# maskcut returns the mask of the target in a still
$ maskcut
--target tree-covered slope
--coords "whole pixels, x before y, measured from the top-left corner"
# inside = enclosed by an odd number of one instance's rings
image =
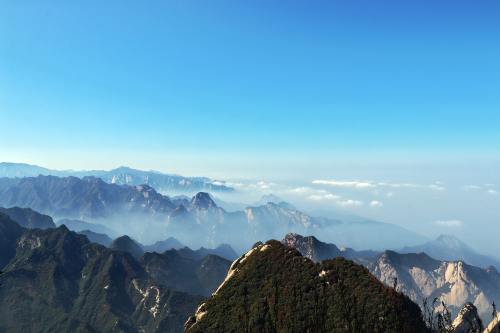
[[[0,208],[0,212],[5,214],[20,225],[26,228],[38,228],[40,229],[55,228],[56,226],[53,220],[50,216],[42,214],[33,210],[29,208],[12,207],[10,208]]]
[[[200,305],[195,315],[186,323],[185,330],[190,333],[203,332],[339,332],[426,332],[419,307],[404,296],[379,282],[363,267],[345,259],[339,258],[322,262],[318,264],[300,255],[299,251],[287,247],[276,241],[270,241],[265,244],[258,244],[244,256],[233,263],[226,279],[213,296],[204,303]]]
[[[184,251],[172,249],[161,254],[155,253],[145,253],[141,259],[141,263],[150,276],[164,285],[175,290],[188,292],[194,294],[208,296],[213,292],[224,279],[232,262],[215,255],[207,255],[202,257],[190,256],[186,256]]]
[[[15,222],[7,215],[0,212],[0,270],[15,256],[16,250],[16,243],[17,239],[21,236],[25,229]]]
[[[0,332],[180,332],[186,319],[195,309],[202,297],[172,290],[152,279],[137,260],[127,253],[114,251],[88,241],[86,237],[70,231],[63,226],[56,229],[26,231],[14,241],[15,255],[3,269],[4,273],[0,277]],[[9,222],[0,224],[9,226]]]

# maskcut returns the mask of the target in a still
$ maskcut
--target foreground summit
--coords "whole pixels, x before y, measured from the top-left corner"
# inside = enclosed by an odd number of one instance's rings
[[[342,258],[316,263],[302,256],[297,250],[289,248],[277,241],[269,241],[264,244],[257,244],[245,255],[232,264],[226,279],[210,299],[200,305],[195,315],[190,318],[185,326],[186,332],[192,333],[199,332],[395,332],[426,332],[419,307],[408,298],[379,282],[363,267]]]

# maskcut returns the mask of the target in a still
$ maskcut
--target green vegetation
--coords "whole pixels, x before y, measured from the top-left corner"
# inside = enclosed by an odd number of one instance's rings
[[[202,297],[172,290],[151,279],[140,263],[128,253],[113,251],[102,246],[91,243],[83,236],[70,231],[65,226],[54,229],[25,231],[19,238],[14,238],[15,255],[2,270],[0,294],[0,332],[180,332],[186,319],[195,309]],[[13,225],[7,221],[0,222],[0,231]]]
[[[426,328],[419,307],[406,297],[390,288],[385,287],[363,267],[343,258],[325,261],[319,264],[301,256],[298,251],[288,248],[276,241],[270,241],[254,248],[252,253],[234,264],[232,275],[214,296],[201,305],[196,315],[186,323],[186,332],[192,333],[203,332],[281,332],[285,333],[300,332],[396,332],[425,332]]]

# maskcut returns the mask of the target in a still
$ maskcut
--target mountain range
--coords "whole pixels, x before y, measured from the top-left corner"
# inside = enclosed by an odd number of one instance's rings
[[[425,299],[431,302],[435,298],[442,300],[447,304],[453,316],[457,315],[463,304],[469,302],[475,306],[481,318],[486,322],[490,319],[492,310],[491,303],[500,301],[500,275],[494,267],[482,268],[469,265],[455,257],[452,261],[443,261],[437,260],[424,253],[399,253],[388,250],[382,252],[364,251],[359,252],[351,249],[345,249],[341,250],[333,244],[325,243],[320,241],[314,237],[305,237],[294,234],[287,234],[282,243],[299,251],[305,256],[317,262],[338,257],[345,257],[365,266],[378,279],[386,285],[394,287],[399,291],[410,297],[413,301],[422,306]],[[462,251],[458,251],[458,257]]]
[[[0,213],[0,268],[3,272],[0,276],[0,332],[52,332],[181,332],[183,324],[205,295],[210,294],[222,281],[230,265],[229,261],[214,255],[199,257],[190,257],[173,249],[164,253],[148,253],[137,259],[125,251],[116,251],[91,242],[84,236],[68,230],[65,226],[47,229],[25,229],[4,214]]]
[[[193,250],[188,247],[184,246],[174,238],[171,237],[164,241],[160,241],[150,245],[143,245],[126,235],[123,235],[110,242],[109,246],[112,250],[127,252],[137,258],[141,257],[146,253],[167,253],[168,251],[175,250],[175,252],[192,259],[201,259],[207,256],[214,255],[225,259],[231,261],[235,260],[238,256],[231,246],[226,244],[222,244],[213,249],[202,247],[196,250]]]
[[[404,293],[417,303],[421,305],[424,299],[431,300],[437,297],[445,302],[454,317],[464,303],[470,302],[477,307],[480,316],[486,323],[491,317],[492,303],[500,301],[500,275],[496,269],[492,267],[485,269],[469,265],[461,261],[442,261],[434,259],[423,253],[400,254],[392,251],[385,251],[375,260],[367,266],[374,276],[388,285],[397,285],[397,290]]]
[[[109,183],[124,185],[148,185],[163,193],[193,193],[201,191],[214,192],[230,192],[234,190],[222,182],[212,180],[206,177],[185,177],[177,175],[166,174],[156,171],[147,171],[139,170],[127,167],[121,167],[107,171],[103,170],[73,171],[75,170],[55,170],[29,164],[0,162],[0,177],[14,178],[35,177],[41,175],[49,175],[63,177],[73,176],[81,178],[89,176],[97,177]]]
[[[171,198],[161,194],[148,185],[131,186],[127,185],[110,184],[98,178],[92,177],[79,178],[75,177],[40,176],[23,178],[0,178],[0,206],[10,207],[17,206],[30,208],[60,219],[64,218],[82,220],[103,226],[111,230],[114,235],[126,234],[144,243],[152,243],[172,236],[190,247],[214,247],[222,243],[231,244],[240,254],[257,241],[274,238],[278,239],[288,232],[295,232],[303,234],[322,235],[341,245],[359,249],[382,248],[395,248],[423,243],[426,239],[399,226],[367,220],[351,222],[341,220],[311,216],[288,205],[269,202],[261,206],[248,207],[243,211],[228,212],[218,206],[208,193],[200,192],[190,199],[183,197]],[[104,233],[87,225],[83,230],[89,230],[100,233]]]
[[[257,244],[252,250],[233,263],[215,255],[204,255],[199,251],[171,249],[163,253],[148,253],[136,258],[126,251],[111,249],[89,242],[87,238],[69,230],[64,226],[42,230],[24,228],[0,212],[0,257],[5,261],[0,268],[3,272],[0,276],[0,332],[24,332],[182,332],[184,322],[186,332],[234,332],[242,330],[256,332],[299,332],[303,331],[340,332],[368,331],[377,332],[424,332],[425,328],[419,308],[406,297],[384,286],[370,275],[366,269],[349,261],[338,259],[317,264],[275,241]]]
[[[39,229],[33,222],[48,218],[34,211],[4,208],[28,227],[21,226],[8,215],[0,213],[0,287],[0,332],[30,331],[93,332],[180,332],[185,321],[185,332],[232,332],[240,330],[266,332],[301,332],[307,329],[312,332],[427,332],[418,304],[424,299],[442,298],[457,318],[446,332],[460,333],[482,324],[479,315],[488,323],[489,303],[500,296],[500,275],[494,268],[482,269],[468,265],[460,261],[450,262],[436,260],[425,254],[402,254],[391,251],[358,251],[322,242],[313,236],[304,237],[298,234],[287,234],[281,242],[256,243],[250,251],[232,263],[221,256],[229,256],[233,259],[237,256],[227,244],[214,249],[192,250],[186,247],[159,252],[145,252],[146,247],[126,235],[115,239],[108,248],[91,242],[83,235],[70,231],[64,226]],[[216,208],[203,196],[190,200],[205,209]],[[173,238],[154,245],[160,251],[165,244],[183,245]],[[489,325],[490,333],[498,324],[498,319]],[[26,220],[26,216],[37,217]]]

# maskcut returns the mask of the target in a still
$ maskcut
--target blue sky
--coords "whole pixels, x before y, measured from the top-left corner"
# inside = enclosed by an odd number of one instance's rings
[[[471,158],[490,160],[500,149],[500,4],[495,1],[352,1],[151,1],[146,4],[132,1],[51,1],[3,1],[0,16],[0,151],[11,160],[25,160],[55,167],[109,167],[125,164],[190,174],[245,176],[251,171],[270,176],[280,174],[273,167],[296,165],[298,171],[313,168],[307,161],[314,160],[319,173],[336,162],[365,164],[376,163],[379,155],[387,161],[408,161],[407,156],[424,163],[437,157],[453,161]]]
[[[0,1],[0,156],[2,161],[26,162],[59,169],[112,168],[121,165],[192,175],[203,175],[226,179],[249,178],[276,182],[268,187],[265,182],[261,193],[302,189],[300,200],[325,198],[322,208],[352,203],[351,211],[365,216],[399,224],[432,237],[437,232],[455,233],[477,247],[494,254],[499,222],[500,174],[500,2],[496,0],[467,1],[459,0],[357,1],[234,0],[220,1]],[[342,186],[313,187],[313,180],[371,182],[377,186],[346,191]],[[382,183],[415,184],[394,191]]]

